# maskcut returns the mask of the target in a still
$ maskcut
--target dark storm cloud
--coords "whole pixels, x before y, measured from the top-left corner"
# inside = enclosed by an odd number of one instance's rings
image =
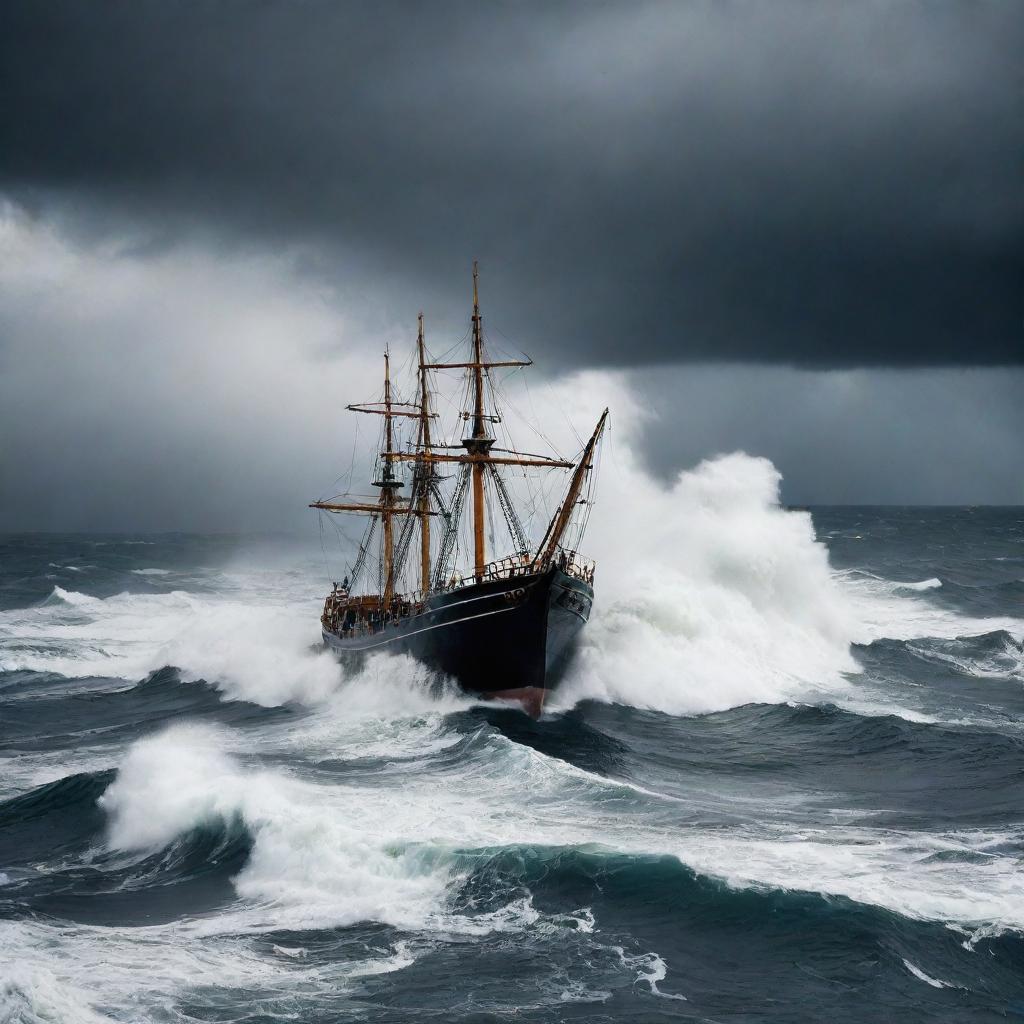
[[[642,395],[653,416],[647,431],[649,464],[665,477],[716,452],[743,450],[770,458],[783,475],[782,500],[798,504],[1024,504],[1024,404],[1020,401],[1024,380],[1024,370],[946,368],[922,370],[862,370],[819,373],[783,367],[711,366],[639,371],[632,374],[636,394]]]
[[[0,530],[295,530],[316,536],[316,521],[305,502],[349,487],[335,479],[355,469],[351,489],[364,494],[376,434],[361,417],[343,414],[345,402],[379,394],[383,345],[411,337],[399,319],[377,324],[338,309],[358,306],[358,296],[343,296],[312,281],[291,255],[251,246],[249,252],[182,243],[157,251],[71,238],[50,220],[0,205]],[[738,448],[771,458],[784,476],[783,499],[792,502],[1024,502],[1024,368],[810,371],[734,364],[589,371],[544,379],[518,374],[503,380],[508,428],[528,447],[534,438],[523,417],[568,457],[604,405],[613,410],[606,459],[644,458],[662,481],[709,455]],[[394,345],[396,388],[409,384],[408,345]],[[456,405],[441,401],[441,430],[459,436]],[[543,482],[553,500],[563,480],[552,476]]]
[[[751,360],[821,367],[1020,363],[1024,357],[1024,227],[1021,46],[1024,7],[1013,3],[912,3],[676,2],[664,4],[253,3],[6,3],[0,10],[0,186],[24,203],[61,201],[83,211],[146,220],[167,233],[203,228],[211,237],[315,242],[330,274],[332,253],[357,254],[363,274],[407,283],[414,308],[424,293],[442,298],[462,315],[467,261],[483,259],[488,317],[549,364],[626,364],[692,360]]]

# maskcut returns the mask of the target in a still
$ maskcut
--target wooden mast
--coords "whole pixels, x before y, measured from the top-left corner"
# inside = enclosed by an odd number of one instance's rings
[[[379,516],[383,525],[381,555],[382,582],[381,607],[387,610],[394,601],[396,584],[395,542],[393,517],[414,514],[420,519],[420,581],[423,594],[431,591],[431,541],[430,516],[441,514],[431,508],[438,463],[468,463],[472,493],[474,556],[473,579],[481,583],[486,569],[485,520],[485,471],[503,466],[574,469],[567,495],[553,518],[531,564],[546,565],[557,552],[578,501],[608,414],[605,410],[578,463],[496,447],[487,425],[498,418],[488,413],[484,392],[485,372],[497,367],[525,367],[533,364],[530,359],[487,361],[484,349],[478,287],[478,263],[473,262],[472,354],[469,362],[427,363],[423,313],[418,316],[417,348],[420,392],[416,403],[392,400],[389,353],[385,351],[384,400],[347,406],[350,411],[384,416],[384,449],[380,453],[380,477],[373,485],[381,489],[376,502],[355,496],[311,503],[310,507],[331,512],[354,512]],[[463,419],[472,423],[460,445],[436,444],[429,421],[437,416],[431,410],[428,370],[464,369],[470,373],[472,408],[463,412]],[[413,451],[396,451],[393,420],[398,416],[419,420],[418,438]],[[395,462],[416,462],[415,488],[411,497],[404,501],[397,494],[404,484],[395,477]],[[399,545],[403,559],[408,546],[408,530],[403,530]],[[447,453],[442,449],[462,447],[463,453]],[[496,485],[504,495],[500,479]]]
[[[394,443],[393,420],[396,416],[419,417],[421,413],[396,410],[393,405],[409,403],[393,403],[391,395],[390,368],[390,355],[386,350],[384,355],[385,367],[384,400],[380,402],[346,406],[351,411],[380,415],[385,419],[384,451],[380,453],[382,458],[381,477],[372,484],[381,489],[378,501],[374,504],[360,501],[326,502],[313,502],[310,507],[332,512],[359,512],[380,515],[383,528],[382,551],[382,568],[384,584],[381,602],[385,608],[390,604],[394,594],[394,541],[393,516],[414,513],[419,514],[419,509],[399,503],[395,492],[404,485],[394,475]]]
[[[384,587],[381,603],[385,609],[390,605],[394,590],[393,567],[393,520],[394,490],[402,485],[394,477],[393,462],[389,454],[394,448],[393,439],[390,373],[390,362],[389,353],[385,351],[384,417],[385,423],[385,442],[381,480],[374,483],[381,488],[380,502],[383,531],[383,544],[382,548]]]
[[[472,462],[473,521],[475,577],[478,583],[482,580],[486,559],[484,528],[485,499],[484,494],[484,465],[479,456],[487,456],[494,439],[488,438],[484,422],[483,370],[481,321],[478,296],[478,266],[475,260],[473,266],[473,312],[472,316],[473,356],[472,368],[474,393],[473,428],[471,437],[463,441],[468,453],[479,457]]]
[[[474,579],[481,582],[486,567],[484,478],[486,467],[499,465],[572,469],[574,464],[563,460],[531,456],[512,451],[496,456],[490,453],[495,439],[488,434],[487,423],[491,418],[487,413],[484,392],[484,372],[497,367],[523,367],[532,365],[532,360],[485,361],[478,287],[478,263],[473,261],[472,358],[469,362],[427,363],[422,338],[422,320],[418,346],[419,350],[422,428],[416,452],[389,451],[390,457],[397,461],[414,461],[431,470],[435,463],[469,463],[471,472],[474,555]],[[463,438],[461,444],[466,454],[443,454],[432,449],[428,423],[428,395],[425,373],[430,370],[464,369],[471,372],[472,409],[464,415],[473,423],[468,436]],[[421,571],[425,585],[429,580],[429,526],[424,522],[425,539],[421,539]]]
[[[594,453],[604,429],[608,413],[607,407],[602,414],[592,435],[585,447],[580,460],[572,477],[565,499],[552,520],[535,556],[534,565],[538,567],[545,565],[554,555],[567,528],[584,483],[586,476],[592,465]]]
[[[419,403],[397,402],[392,399],[389,352],[385,352],[385,381],[383,401],[350,405],[345,408],[351,411],[384,416],[385,422],[384,450],[380,453],[382,458],[381,477],[373,483],[382,490],[376,502],[365,499],[321,501],[310,503],[309,507],[334,513],[361,513],[380,516],[383,527],[381,566],[384,577],[383,592],[380,596],[382,607],[388,607],[394,598],[396,569],[395,562],[394,516],[416,515],[424,526],[425,578],[429,587],[429,517],[438,514],[429,507],[429,488],[423,488],[414,504],[402,502],[396,492],[404,485],[395,477],[394,462],[406,454],[394,452],[395,443],[393,420],[397,417],[415,418],[420,421],[420,442],[425,445],[426,456],[430,455],[431,436],[429,422],[435,415],[429,411],[429,395],[426,389],[425,366],[421,368],[421,384],[424,400]],[[424,363],[422,341],[422,314],[420,320],[420,364]],[[433,466],[429,461],[426,465],[428,474],[434,474]]]
[[[420,464],[419,497],[418,505],[420,518],[421,560],[421,591],[424,595],[429,591],[431,574],[430,555],[430,518],[429,514],[430,486],[434,472],[433,465],[424,459]],[[420,390],[420,410],[419,447],[422,453],[429,456],[431,452],[429,394],[425,354],[423,316],[422,311],[418,317],[418,336],[417,340]]]

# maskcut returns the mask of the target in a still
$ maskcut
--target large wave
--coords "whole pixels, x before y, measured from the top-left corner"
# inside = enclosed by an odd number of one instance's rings
[[[238,893],[252,902],[230,925],[240,929],[262,926],[268,906],[278,927],[329,927],[372,919],[406,929],[479,932],[534,923],[537,911],[517,899],[470,915],[451,901],[458,885],[498,851],[517,847],[574,848],[637,856],[670,855],[702,875],[722,879],[735,888],[767,887],[837,895],[892,910],[912,919],[951,922],[963,927],[996,926],[1024,929],[1024,903],[1014,862],[1019,836],[1014,828],[931,832],[837,824],[793,830],[791,822],[766,820],[756,826],[678,829],[678,799],[591,774],[491,733],[464,746],[446,770],[436,763],[424,774],[413,762],[396,775],[375,774],[372,785],[333,777],[322,783],[246,763],[223,752],[225,734],[207,727],[177,727],[134,744],[100,803],[110,818],[109,843],[116,850],[151,853],[200,827],[240,823],[254,839],[250,859],[234,882]],[[344,749],[345,758],[358,756],[358,738]]]
[[[360,673],[346,675],[336,658],[313,645],[317,637],[317,582],[306,576],[290,592],[263,594],[243,602],[232,592],[225,595],[202,595],[179,590],[163,594],[120,594],[104,599],[58,587],[42,605],[0,613],[0,671],[24,671],[78,678],[138,680],[168,665],[179,668],[181,681],[190,682],[202,679],[214,684],[228,699],[243,700],[269,707],[297,701],[315,707],[329,700],[344,687],[354,712],[401,710],[402,703],[418,707],[431,700],[428,675],[408,659],[381,657]]]
[[[780,474],[768,460],[735,453],[704,461],[662,489],[628,457],[605,469],[593,548],[599,558],[598,599],[574,673],[561,701],[597,698],[675,713],[709,712],[751,702],[778,702],[847,687],[844,674],[858,670],[849,648],[857,630],[853,610],[830,570],[827,549],[817,540],[809,513],[783,509],[779,500]]]

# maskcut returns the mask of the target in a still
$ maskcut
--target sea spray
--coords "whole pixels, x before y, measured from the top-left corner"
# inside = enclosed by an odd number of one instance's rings
[[[844,674],[858,670],[849,648],[854,629],[852,610],[833,579],[825,546],[816,540],[810,514],[782,509],[779,502],[780,475],[768,460],[736,453],[701,462],[695,469],[681,473],[670,487],[662,488],[628,458],[613,470],[618,479],[602,481],[612,498],[602,501],[592,549],[598,559],[597,600],[574,670],[559,703],[595,698],[675,713],[709,712],[747,703],[798,699],[808,692],[847,687]]]
[[[139,680],[167,666],[177,667],[182,682],[208,681],[227,698],[272,707],[295,702],[315,707],[343,698],[348,716],[403,716],[468,706],[469,700],[452,683],[406,657],[383,655],[369,657],[361,667],[346,671],[336,658],[318,645],[318,602],[310,599],[316,585],[312,573],[305,572],[282,583],[269,583],[249,601],[239,601],[236,595],[241,588],[235,580],[226,595],[174,591],[164,594],[123,593],[103,598],[57,588],[42,605],[0,612],[0,671],[52,672],[71,678],[97,677]]]
[[[342,678],[338,662],[311,649],[310,618],[315,622],[315,607],[256,599],[251,604],[223,597],[175,591],[165,594],[119,594],[104,599],[57,588],[45,604],[0,614],[0,633],[10,637],[0,661],[2,671],[54,672],[70,677],[102,676],[138,679],[169,664],[180,668],[185,681],[205,679],[221,687],[227,696],[270,706],[293,700],[317,702],[337,688]]]
[[[322,702],[341,685],[343,677],[339,662],[326,651],[313,649],[318,624],[315,609],[302,605],[297,607],[210,603],[155,654],[150,665],[154,669],[168,663],[182,668],[186,680],[204,679],[217,685],[229,698],[245,700],[265,706],[274,706],[294,701],[310,704]]]
[[[713,457],[667,482],[658,479],[643,459],[647,437],[658,425],[625,373],[586,371],[550,386],[543,395],[531,395],[530,407],[557,448],[570,454],[579,447],[570,422],[590,422],[606,404],[612,409],[611,425],[597,469],[596,493],[581,551],[596,561],[595,604],[571,675],[547,706],[562,709],[588,698],[677,713],[708,712],[749,702],[797,699],[811,692],[843,690],[858,667],[849,650],[856,629],[852,607],[833,578],[826,547],[817,540],[810,515],[780,506],[780,474],[769,460],[739,452]]]
[[[219,750],[222,734],[211,726],[189,725],[173,727],[159,735],[139,741],[131,747],[112,785],[99,799],[99,804],[110,816],[109,842],[113,848],[128,851],[153,851],[165,846],[182,833],[192,828],[228,819],[237,813],[244,794],[244,782],[233,760]]]

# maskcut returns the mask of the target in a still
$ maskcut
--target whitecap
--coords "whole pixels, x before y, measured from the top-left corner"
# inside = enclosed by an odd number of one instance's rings
[[[935,988],[949,988],[956,987],[947,982],[942,981],[931,977],[919,968],[903,957],[902,962],[911,974],[918,979]]]
[[[907,590],[919,592],[942,587],[942,581],[934,577],[918,582],[911,582],[897,583],[895,589],[900,590]]]

